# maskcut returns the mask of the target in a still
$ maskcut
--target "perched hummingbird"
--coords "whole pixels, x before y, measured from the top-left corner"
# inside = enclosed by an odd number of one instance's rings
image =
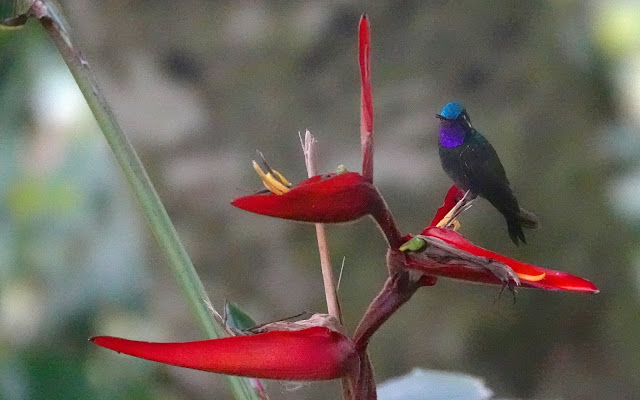
[[[473,198],[480,196],[486,198],[506,219],[510,238],[517,246],[520,241],[526,243],[522,228],[535,229],[538,225],[537,216],[521,208],[512,191],[503,166],[496,152],[490,143],[472,125],[469,117],[464,107],[459,102],[449,102],[436,117],[440,119],[439,138],[439,153],[443,169],[447,174],[462,191],[469,191]]]

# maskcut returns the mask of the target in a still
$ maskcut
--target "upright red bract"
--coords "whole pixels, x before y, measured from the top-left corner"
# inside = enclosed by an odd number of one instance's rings
[[[373,109],[371,83],[370,68],[370,33],[368,17],[365,13],[361,18],[359,25],[359,64],[361,80],[361,119],[360,123],[361,143],[361,148],[363,156],[363,161],[362,174],[366,180],[373,182],[373,155],[374,151],[373,144]]]

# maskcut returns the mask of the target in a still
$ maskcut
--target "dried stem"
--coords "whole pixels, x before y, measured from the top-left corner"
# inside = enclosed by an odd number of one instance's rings
[[[329,251],[326,236],[326,231],[324,225],[317,223],[315,225],[317,237],[324,288],[328,311],[329,314],[333,316],[342,323],[342,316],[337,295]],[[307,130],[302,144],[308,176],[311,177],[317,175],[316,150],[317,141],[309,131]]]
[[[317,223],[315,225],[317,237],[325,295],[328,311],[328,313],[337,319],[342,325],[343,321],[337,294],[326,236],[326,231],[323,224]],[[317,141],[310,132],[306,129],[304,140],[300,138],[305,160],[308,176],[311,177],[317,175],[316,149]],[[341,381],[342,385],[342,395],[344,400],[349,400],[353,399],[353,388],[351,383],[347,377],[343,377]]]

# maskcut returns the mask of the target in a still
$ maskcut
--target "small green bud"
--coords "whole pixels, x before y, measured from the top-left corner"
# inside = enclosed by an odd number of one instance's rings
[[[416,236],[411,239],[403,244],[399,249],[401,251],[410,251],[415,252],[419,251],[423,249],[427,246],[427,242],[422,238],[418,236]]]

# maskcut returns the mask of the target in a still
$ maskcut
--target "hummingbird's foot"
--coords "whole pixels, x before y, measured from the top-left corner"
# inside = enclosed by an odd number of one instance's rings
[[[464,195],[448,213],[438,222],[437,227],[454,229],[452,230],[456,231],[459,229],[460,225],[459,221],[456,218],[463,212],[470,208],[475,197],[471,195],[469,190],[467,190]]]
[[[505,289],[507,289],[511,292],[513,299],[513,303],[516,304],[516,297],[517,291],[512,281],[506,282],[503,281],[500,291],[499,291],[495,301],[494,302],[494,303],[498,301],[501,297]]]
[[[516,287],[520,285],[520,279],[516,273],[508,266],[503,263],[491,260],[483,266],[501,281],[501,289],[498,295],[498,299],[500,298],[505,289],[507,289],[512,293],[515,304],[516,298]]]

